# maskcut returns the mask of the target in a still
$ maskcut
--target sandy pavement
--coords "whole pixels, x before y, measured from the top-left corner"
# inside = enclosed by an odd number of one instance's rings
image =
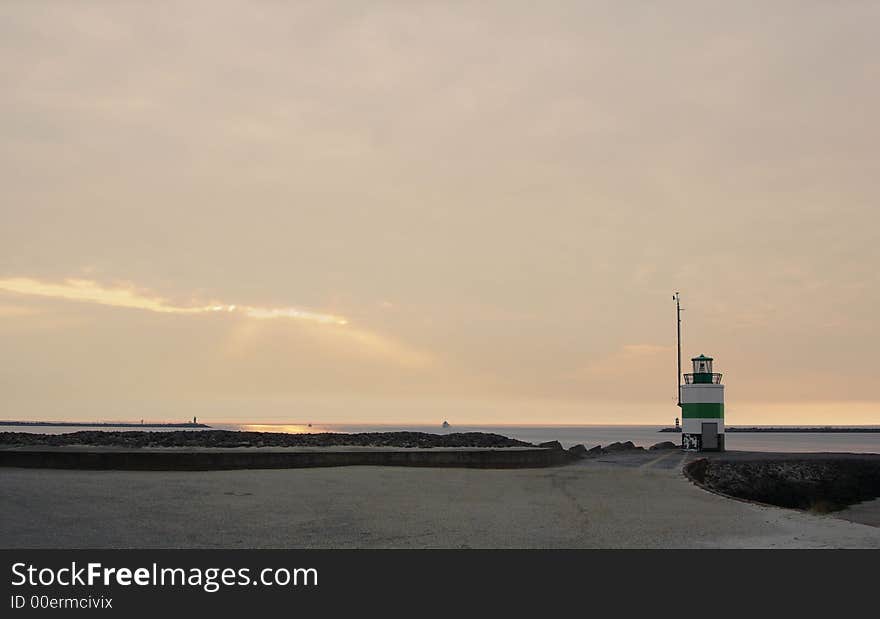
[[[194,472],[93,471],[0,468],[0,547],[97,548],[211,547],[274,548],[496,548],[847,547],[880,548],[880,528],[837,518],[749,504],[715,495],[694,486],[680,472],[687,455],[676,451],[612,455],[557,468],[500,470],[372,467]]]

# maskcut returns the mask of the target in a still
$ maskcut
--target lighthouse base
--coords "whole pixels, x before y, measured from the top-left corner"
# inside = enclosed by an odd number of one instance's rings
[[[713,441],[707,437],[706,443],[704,445],[704,438],[703,434],[695,433],[682,433],[682,449],[690,451],[725,451],[725,435],[722,433],[715,436]]]

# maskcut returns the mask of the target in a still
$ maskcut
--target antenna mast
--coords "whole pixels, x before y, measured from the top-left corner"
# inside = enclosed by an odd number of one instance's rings
[[[677,344],[677,405],[681,408],[681,318],[680,295],[677,290],[672,297],[676,304],[676,310]]]

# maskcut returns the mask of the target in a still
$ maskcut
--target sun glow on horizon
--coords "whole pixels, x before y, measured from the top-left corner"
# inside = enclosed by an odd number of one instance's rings
[[[321,433],[327,432],[326,429],[319,427],[313,427],[312,424],[285,424],[281,423],[271,424],[261,424],[252,423],[241,425],[242,431],[259,432],[270,432],[292,434],[298,434]]]

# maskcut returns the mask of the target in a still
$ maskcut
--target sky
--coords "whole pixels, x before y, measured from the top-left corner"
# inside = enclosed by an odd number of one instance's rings
[[[684,357],[711,354],[726,384],[727,423],[880,424],[877,385],[880,133],[879,4],[871,2],[229,2],[51,2],[11,0],[0,4],[0,387],[3,419],[149,420],[374,422],[539,424],[670,423],[676,410],[674,289],[682,293]]]

